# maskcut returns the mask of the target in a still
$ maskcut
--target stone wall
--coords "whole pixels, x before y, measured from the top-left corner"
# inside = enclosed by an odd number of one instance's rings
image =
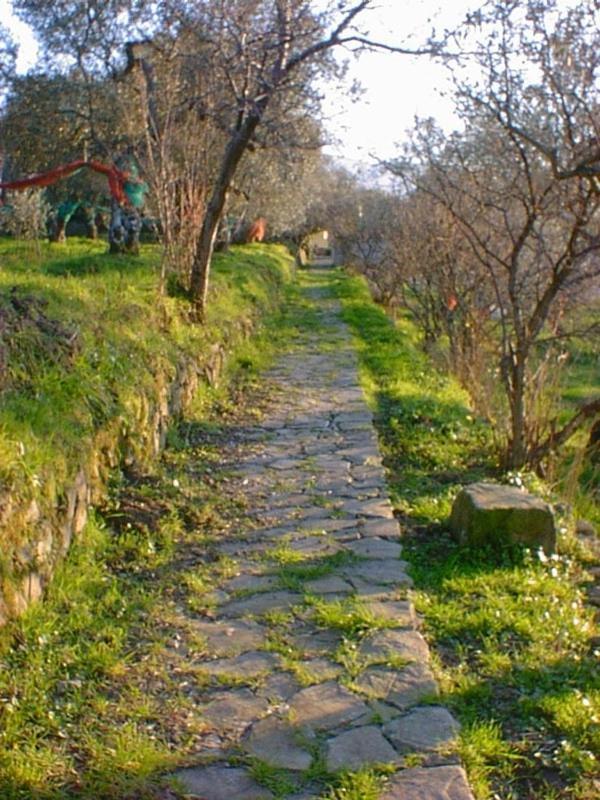
[[[164,446],[169,425],[187,410],[201,382],[215,385],[233,347],[251,334],[254,324],[250,319],[236,320],[235,333],[231,332],[226,342],[213,344],[196,360],[183,356],[169,379],[164,370],[156,373],[153,388],[137,397],[140,406],[127,416],[116,417],[97,432],[91,445],[82,445],[81,461],[73,466],[71,477],[64,486],[56,487],[54,494],[58,501],[52,502],[40,492],[39,497],[23,501],[8,493],[0,494],[0,624],[4,624],[9,618],[20,615],[30,604],[41,597],[57,566],[65,556],[72,542],[86,524],[90,508],[104,499],[110,471],[120,466],[144,466],[157,456]]]

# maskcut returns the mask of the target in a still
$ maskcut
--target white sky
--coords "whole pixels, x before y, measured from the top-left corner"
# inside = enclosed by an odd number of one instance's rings
[[[372,165],[371,152],[382,159],[393,155],[406,130],[412,126],[415,115],[436,117],[444,127],[453,127],[452,103],[439,95],[447,87],[444,69],[425,56],[416,58],[383,52],[366,52],[351,61],[349,77],[360,81],[365,93],[354,104],[334,86],[326,87],[327,129],[339,142],[325,149],[350,168]],[[414,48],[422,44],[434,24],[438,32],[446,27],[454,27],[463,19],[466,12],[482,4],[479,0],[411,0],[378,0],[377,8],[364,14],[360,22],[367,25],[372,39]],[[24,70],[35,61],[35,45],[26,27],[11,16],[10,0],[0,0],[0,19],[20,42],[19,69]]]

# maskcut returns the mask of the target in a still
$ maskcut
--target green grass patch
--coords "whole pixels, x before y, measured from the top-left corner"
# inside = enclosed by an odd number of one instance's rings
[[[417,335],[406,318],[395,326],[371,301],[363,281],[339,274],[330,279],[355,336],[360,355],[362,381],[376,416],[393,503],[404,519],[406,531],[404,549],[416,586],[415,599],[433,649],[442,702],[452,709],[463,725],[460,749],[478,800],[501,797],[513,800],[566,798],[592,800],[600,753],[600,676],[597,654],[589,644],[596,630],[591,610],[582,602],[587,562],[580,549],[562,535],[560,556],[550,559],[518,551],[471,551],[452,542],[445,527],[452,501],[461,486],[479,479],[501,477],[494,469],[492,437],[484,422],[473,417],[466,396],[453,380],[435,370],[418,347]],[[515,476],[537,491],[548,492],[548,487],[529,476]]]

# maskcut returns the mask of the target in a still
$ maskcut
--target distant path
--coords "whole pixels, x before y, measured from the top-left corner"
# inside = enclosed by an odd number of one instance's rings
[[[429,650],[419,631],[408,591],[411,584],[402,556],[401,534],[388,500],[374,427],[358,381],[356,354],[336,303],[319,288],[307,291],[318,307],[318,329],[303,332],[303,341],[266,376],[278,387],[267,421],[246,431],[242,457],[234,479],[248,506],[245,525],[220,540],[217,549],[228,571],[214,595],[214,607],[204,616],[188,614],[188,621],[205,644],[202,659],[196,663],[206,682],[198,702],[208,727],[194,766],[176,773],[190,796],[210,800],[261,800],[278,796],[303,800],[322,797],[324,773],[390,763],[399,767],[381,790],[380,800],[467,800],[472,797],[464,773],[451,749],[458,725],[446,710],[435,704],[436,685],[429,667]]]

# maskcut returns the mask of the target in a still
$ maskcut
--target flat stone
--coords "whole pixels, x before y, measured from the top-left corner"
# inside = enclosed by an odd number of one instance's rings
[[[310,592],[318,594],[331,594],[333,593],[340,594],[353,592],[353,586],[339,577],[334,575],[330,575],[319,579],[308,581],[305,585],[305,589]]]
[[[407,627],[411,627],[415,624],[416,617],[413,604],[409,601],[383,601],[373,600],[365,603],[365,607],[377,617],[394,623],[394,627],[402,628]]]
[[[284,591],[263,593],[239,600],[230,602],[219,609],[219,613],[225,616],[231,617],[251,615],[261,615],[271,611],[288,611],[294,606],[302,603],[303,599],[302,595],[295,593]]]
[[[234,658],[220,659],[209,662],[202,662],[202,668],[211,675],[216,676],[222,676],[236,678],[249,678],[258,676],[272,671],[280,666],[280,659],[278,655],[271,653],[258,651],[256,652],[247,652]]]
[[[390,778],[384,794],[378,800],[473,800],[473,796],[469,787],[464,770],[457,766],[441,766],[428,768],[413,768],[400,771]]]
[[[270,800],[274,797],[271,792],[255,782],[245,769],[220,766],[210,766],[184,769],[178,771],[172,776],[180,782],[188,796],[202,800],[256,800]]]
[[[349,690],[333,681],[330,681],[319,685],[306,688],[297,693],[290,701],[291,720],[298,725],[305,725],[314,730],[327,730],[351,723],[368,712],[368,706]]]
[[[286,722],[274,717],[269,717],[254,724],[244,745],[247,752],[274,767],[296,771],[304,771],[310,767],[312,760],[311,754],[301,744],[308,734],[301,731]]]
[[[398,761],[398,754],[382,734],[379,728],[375,726],[363,726],[343,733],[327,742],[326,763],[329,772],[334,772],[340,770],[356,770],[368,765],[392,763]]]
[[[437,693],[437,685],[429,668],[421,663],[413,663],[400,670],[371,667],[367,668],[354,682],[355,686],[369,698],[382,700],[401,709],[406,709]]]
[[[363,501],[357,500],[350,500],[344,503],[343,510],[353,514],[364,517],[375,517],[388,519],[392,520],[394,518],[392,508],[388,500],[383,500],[378,498]]]
[[[299,633],[293,634],[292,639],[294,645],[303,653],[304,657],[310,658],[328,654],[336,650],[343,638],[341,634],[334,630],[327,629],[323,630],[303,630]]]
[[[359,649],[361,654],[371,659],[384,659],[391,655],[413,661],[429,662],[429,649],[425,640],[421,634],[414,630],[407,630],[385,629],[377,632],[362,642]]]
[[[358,520],[359,529],[363,537],[376,537],[388,539],[396,539],[400,538],[401,533],[399,525],[396,519],[372,519],[366,518]]]
[[[398,543],[375,537],[360,540],[348,544],[345,546],[357,555],[367,558],[376,559],[399,559],[403,548]]]
[[[431,751],[449,747],[456,738],[460,729],[459,724],[447,710],[439,706],[427,706],[419,708],[415,708],[411,712],[388,723],[384,728],[384,733],[401,753]]]
[[[276,672],[268,677],[262,686],[256,690],[256,695],[261,698],[264,698],[275,704],[286,702],[301,689],[301,685],[292,674],[285,672]]]
[[[461,491],[454,502],[450,519],[450,527],[456,539],[463,545],[478,546],[509,543],[521,544],[535,549],[542,548],[548,554],[556,552],[556,528],[552,511],[549,505],[540,499],[518,488],[481,482],[469,485]]]
[[[242,574],[228,580],[223,584],[223,588],[228,592],[240,591],[257,592],[262,592],[272,588],[277,584],[277,579],[272,575]]]
[[[248,726],[268,712],[269,704],[266,699],[257,697],[249,689],[242,689],[217,694],[211,702],[201,708],[202,717],[221,733],[235,733],[241,735]]]
[[[207,622],[194,620],[194,631],[206,639],[207,643],[207,648],[212,656],[223,657],[235,656],[247,651],[258,648],[264,644],[266,637],[264,628],[254,621],[233,620],[229,623],[221,622]]]
[[[394,584],[409,587],[413,586],[413,581],[405,571],[407,567],[406,562],[398,560],[386,561],[372,560],[350,566],[344,569],[342,575],[352,582],[357,578],[368,582],[382,584],[380,585]]]
[[[313,683],[321,683],[338,677],[343,669],[337,664],[325,658],[317,658],[301,662],[301,667],[311,676]]]

